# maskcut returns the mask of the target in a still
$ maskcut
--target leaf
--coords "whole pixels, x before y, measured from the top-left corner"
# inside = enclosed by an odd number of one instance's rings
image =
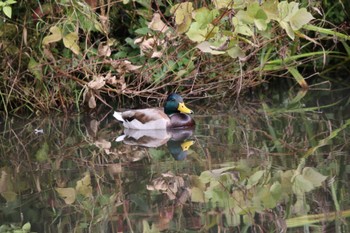
[[[253,36],[254,34],[252,29],[249,25],[242,22],[236,17],[234,17],[232,18],[232,22],[233,24],[235,29],[234,31],[235,33],[244,35],[249,36]]]
[[[100,75],[101,76],[95,76],[93,80],[88,83],[87,86],[92,89],[98,90],[104,86],[106,82],[105,81],[104,77]]]
[[[260,179],[262,178],[265,173],[265,171],[263,170],[261,170],[254,173],[254,174],[249,177],[248,181],[247,186],[253,186],[259,183]]]
[[[193,11],[192,15],[196,22],[202,26],[206,27],[207,24],[211,24],[219,14],[219,11],[216,9],[211,10],[207,9],[209,8],[203,7]]]
[[[22,226],[22,230],[26,232],[30,232],[31,228],[31,224],[28,222],[26,223]]]
[[[295,67],[287,67],[288,71],[292,74],[294,78],[302,88],[307,89],[308,87],[308,85],[304,78],[300,73]]]
[[[201,42],[206,40],[206,38],[208,30],[207,28],[201,29],[201,25],[197,22],[193,22],[195,23],[192,23],[187,33],[186,34],[189,38],[191,40],[195,42]]]
[[[3,9],[4,14],[8,17],[11,18],[12,16],[12,7],[8,6],[4,6]]]
[[[35,155],[36,160],[39,162],[43,162],[48,160],[49,148],[49,146],[47,142],[45,142],[41,145],[40,149],[38,149]]]
[[[148,25],[148,29],[149,28],[155,31],[159,31],[163,33],[167,32],[169,28],[161,19],[161,17],[159,13],[154,13],[153,17],[151,21]]]
[[[205,202],[205,198],[203,190],[200,190],[202,189],[196,187],[192,187],[191,190],[191,201],[194,202],[204,203]]]
[[[90,109],[92,109],[96,108],[97,105],[96,104],[95,96],[96,95],[92,94],[89,99],[88,101],[88,105]]]
[[[294,193],[299,194],[303,194],[312,190],[317,187],[321,186],[322,182],[326,180],[327,177],[314,170],[313,168],[309,167],[305,167],[302,172],[302,174],[296,174],[294,177],[293,185],[293,189]]]
[[[279,22],[281,27],[286,31],[288,36],[293,40],[294,40],[295,36],[295,34],[291,27],[287,22],[281,21]]]
[[[177,30],[177,32],[181,34],[186,32],[189,28],[191,24],[192,20],[193,3],[191,2],[185,2],[174,5],[170,10],[170,14],[171,13],[175,15],[175,22],[178,27]]]
[[[60,41],[62,38],[62,36],[61,29],[56,26],[52,26],[54,27],[51,27],[49,31],[51,32],[51,34],[43,38],[42,44],[45,45],[47,45],[54,42]]]
[[[296,12],[290,19],[290,24],[293,30],[298,30],[304,26],[306,24],[310,22],[310,21],[315,18],[304,8],[302,8]]]
[[[31,57],[28,64],[28,69],[34,76],[36,78],[41,81],[42,79],[42,68],[40,64],[33,58]]]
[[[303,173],[304,178],[308,180],[313,183],[314,187],[318,187],[322,185],[322,184],[327,178],[327,176],[325,176],[314,170],[313,168],[309,167],[305,167],[303,170],[302,175]]]
[[[270,188],[271,195],[272,195],[275,200],[279,200],[282,194],[282,185],[277,181],[275,182],[274,182]]]
[[[84,177],[80,180],[78,180],[75,189],[77,194],[80,194],[86,197],[91,197],[92,195],[91,178],[89,173],[87,172]]]
[[[109,45],[104,43],[100,43],[98,47],[98,55],[108,57],[111,55],[111,49]]]
[[[244,52],[239,46],[235,46],[233,47],[228,50],[227,49],[227,53],[230,57],[235,58],[239,57],[242,58],[245,56]]]
[[[79,55],[80,53],[80,49],[77,43],[77,42],[79,38],[77,33],[73,32],[71,32],[63,37],[63,42],[66,48],[70,49],[74,54]]]
[[[195,47],[197,48],[203,52],[206,53],[210,53],[214,55],[223,54],[225,53],[225,51],[221,51],[213,50],[211,47],[210,43],[207,41],[203,41],[205,42],[202,42]]]
[[[66,204],[69,204],[67,205],[74,203],[74,202],[76,199],[76,192],[74,188],[55,188],[55,189],[61,198],[63,198]]]
[[[226,8],[227,9],[231,9],[233,6],[234,1],[230,0],[214,0],[213,2],[215,6],[215,8],[220,9]]]

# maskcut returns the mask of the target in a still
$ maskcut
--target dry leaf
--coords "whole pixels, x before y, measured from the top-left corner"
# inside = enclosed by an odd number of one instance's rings
[[[161,20],[161,17],[159,13],[155,13],[153,16],[152,21],[148,24],[148,28],[149,28],[155,31],[159,31],[164,33],[168,31],[169,27]]]
[[[98,77],[94,77],[94,79],[87,84],[89,88],[97,90],[101,88],[105,85],[105,81],[103,76],[96,76]]]
[[[132,65],[130,61],[124,60],[113,60],[111,63],[111,65],[118,71],[116,72],[123,74],[132,71],[134,71],[142,67],[143,66],[138,66]]]
[[[152,53],[151,58],[157,58],[162,57],[163,53],[164,52],[156,51]]]
[[[96,108],[96,102],[94,94],[92,94],[88,102],[88,104],[89,108],[93,109]]]
[[[101,56],[109,57],[111,54],[111,50],[110,46],[105,43],[100,43],[98,47],[98,54]]]

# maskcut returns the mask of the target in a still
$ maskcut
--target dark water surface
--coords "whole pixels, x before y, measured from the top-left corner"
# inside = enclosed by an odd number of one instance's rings
[[[114,141],[124,132],[122,126],[113,119],[111,113],[94,118],[88,116],[33,118],[26,120],[10,118],[0,124],[0,232],[208,232],[350,232],[349,225],[350,208],[349,181],[350,166],[349,152],[350,98],[347,92],[314,90],[306,92],[289,92],[277,94],[261,101],[227,101],[223,103],[204,103],[194,102],[187,105],[195,110],[196,130],[143,132],[127,131],[123,142]]]

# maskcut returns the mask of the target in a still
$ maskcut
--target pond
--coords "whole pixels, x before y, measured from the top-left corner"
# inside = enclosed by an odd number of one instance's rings
[[[196,129],[169,132],[161,131],[143,133],[127,131],[112,117],[112,111],[93,118],[86,116],[57,117],[30,117],[27,121],[12,117],[1,123],[0,148],[0,232],[206,232],[349,232],[350,201],[349,188],[350,161],[349,156],[350,95],[345,91],[324,91],[320,90],[292,91],[266,96],[263,100],[240,101],[232,100],[224,103],[192,102],[187,104],[195,111]],[[128,136],[122,141],[115,140],[124,133]]]

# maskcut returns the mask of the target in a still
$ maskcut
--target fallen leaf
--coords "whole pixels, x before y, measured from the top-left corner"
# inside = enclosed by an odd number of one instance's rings
[[[155,31],[159,31],[165,33],[167,32],[169,28],[161,19],[161,17],[159,13],[154,13],[153,17],[150,23],[148,24],[148,28],[149,28]],[[168,32],[167,34],[169,34]]]
[[[106,83],[103,76],[95,76],[92,81],[91,81],[87,84],[89,88],[97,90],[103,87],[105,84]]]
[[[96,102],[94,94],[92,94],[89,99],[88,104],[89,108],[93,109],[96,108]]]
[[[111,49],[109,45],[105,43],[100,43],[98,47],[98,54],[101,56],[109,57],[111,54]]]

